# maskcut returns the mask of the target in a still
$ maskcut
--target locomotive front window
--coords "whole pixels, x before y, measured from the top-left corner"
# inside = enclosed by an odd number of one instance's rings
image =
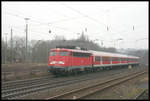
[[[68,52],[59,52],[59,56],[68,56]]]
[[[50,52],[50,56],[57,56],[57,52]]]

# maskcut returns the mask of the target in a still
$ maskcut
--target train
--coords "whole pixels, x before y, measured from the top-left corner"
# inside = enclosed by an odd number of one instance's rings
[[[111,69],[119,67],[123,68],[126,67],[133,67],[139,65],[139,57],[122,54],[99,51],[89,50],[88,49],[75,46],[56,46],[56,48],[51,49],[49,55],[48,72],[50,72],[55,75],[66,74],[76,74],[80,72],[98,71],[105,69]]]

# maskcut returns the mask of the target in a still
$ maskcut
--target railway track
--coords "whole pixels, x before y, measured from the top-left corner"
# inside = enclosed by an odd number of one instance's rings
[[[79,78],[75,79],[71,78],[63,79],[64,80],[59,79],[58,81],[53,79],[50,80],[46,82],[45,83],[41,82],[38,84],[33,83],[35,84],[33,85],[31,84],[27,86],[27,85],[19,88],[17,87],[16,87],[12,89],[8,89],[2,90],[2,98],[7,99],[12,98],[16,98],[20,96],[25,96],[27,94],[34,92],[36,92],[51,88],[57,87],[70,84],[77,83],[81,81],[85,81],[90,80],[96,77],[98,74],[97,75],[90,77],[86,78],[85,79],[86,75],[81,78],[81,79]],[[111,73],[108,75],[112,75],[116,74],[116,72],[115,73]]]
[[[43,76],[45,77],[31,79],[23,80],[18,80],[14,81],[4,82],[2,84],[2,90],[13,89],[16,87],[21,87],[25,85],[31,85],[40,81],[41,83],[41,81],[45,81],[51,78],[49,77],[51,76]]]
[[[12,83],[12,85],[10,85],[8,82],[9,86],[4,86],[7,88],[2,88],[2,98],[5,99],[13,99],[23,96],[27,96],[25,95],[30,94],[34,92],[38,92],[44,90],[52,88],[54,88],[62,86],[76,83],[89,80],[94,79],[98,77],[100,78],[99,74],[97,72],[97,75],[91,76],[91,75],[89,76],[85,75],[81,76],[83,77],[79,76],[80,78],[77,77],[76,79],[74,78],[53,78],[46,80],[46,77],[42,82],[42,78],[40,79],[36,79],[34,82],[34,79],[27,80],[20,82],[22,81]],[[106,76],[107,75],[111,76],[117,74],[119,75],[120,72],[121,75],[120,69],[119,72],[114,71],[116,72],[112,74],[110,70],[110,74],[107,74],[104,72],[101,72],[102,75],[102,73]],[[10,86],[12,86],[13,84],[13,87],[8,87]]]
[[[6,82],[2,82],[2,90],[4,90],[13,89],[17,87],[18,89],[20,87],[32,85],[36,83],[43,82],[50,80],[53,80],[58,79],[54,77],[56,76],[44,76],[44,77],[32,79],[20,80]]]
[[[116,85],[131,79],[143,74],[147,72],[148,71],[143,71],[142,73],[141,71],[139,72],[132,73],[130,74],[125,76],[112,78],[108,80],[101,82],[97,84],[89,85],[78,89],[72,90],[71,91],[62,93],[58,95],[47,98],[46,98],[47,100],[52,99],[83,99],[87,97],[87,96],[95,93],[99,91],[101,91],[108,88]]]
[[[26,85],[29,85],[27,86],[32,85],[35,83],[38,83],[40,81],[41,82],[42,81],[43,82],[52,78],[56,78],[53,76],[45,76],[43,77],[31,79],[22,80],[10,81],[6,82],[2,82],[2,90],[13,89],[16,87],[19,88],[17,87],[22,87]]]
[[[8,82],[2,83],[2,91],[4,91],[17,88],[28,86],[33,85],[41,83],[39,82],[45,83],[49,81],[52,81],[58,79],[54,77],[50,78],[49,76],[46,76],[44,77],[34,79],[20,80]]]
[[[11,85],[9,84],[11,86],[6,86],[6,88],[4,88],[6,89],[2,88],[2,98],[6,99],[9,98],[15,98],[21,96],[26,96],[24,95],[29,94],[33,92],[36,92],[44,90],[44,89],[53,88],[57,86],[63,86],[63,83],[62,85],[59,83],[66,81],[64,82],[74,80],[79,80],[79,78],[70,78],[66,77],[68,78],[51,78],[49,81],[49,79],[42,82],[37,82],[36,80],[40,80],[43,81],[40,79],[36,79],[34,82],[34,78],[32,82],[32,78],[31,80],[27,80],[20,82],[22,81],[16,82],[15,83]],[[85,79],[88,80],[91,78],[92,79],[99,76],[99,73],[98,73],[93,76],[89,74],[91,76],[87,77],[89,75],[78,76],[81,78],[82,76],[83,80],[81,79],[80,81],[84,81]],[[108,74],[105,74],[105,72],[100,73],[105,75],[103,76],[108,75],[113,75],[117,73],[117,74],[120,73],[121,73],[119,69],[118,71],[113,71],[116,73],[111,73],[111,72],[110,70],[110,74],[107,70]],[[79,81],[76,81],[76,83],[79,82]],[[65,85],[68,83],[64,84]],[[89,79],[86,79],[87,78]],[[30,82],[27,82],[28,81]],[[71,85],[71,82],[70,83]],[[15,85],[16,84],[18,85]]]
[[[65,82],[63,81],[65,80],[56,82],[51,83],[53,82],[44,83],[36,85],[33,85],[25,87],[18,88],[9,90],[2,91],[2,98],[8,98],[17,97],[23,95],[29,94],[30,93],[39,91],[48,89],[53,88],[60,86],[71,84],[82,81],[90,80],[92,78],[85,79],[81,78],[83,79],[77,79]]]
[[[135,99],[146,99],[148,95],[148,93],[146,96],[147,90],[145,88],[140,94],[135,97]]]
[[[2,82],[2,85],[5,85],[3,84],[8,85],[13,83],[14,85],[14,83],[25,82],[29,81],[42,79],[48,77],[55,77],[51,75],[47,75],[49,76],[35,77],[37,78],[27,79],[20,80],[10,81],[6,81]]]

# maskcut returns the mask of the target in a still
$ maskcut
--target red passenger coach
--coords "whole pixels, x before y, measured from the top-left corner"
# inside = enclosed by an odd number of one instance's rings
[[[127,66],[129,65],[134,66],[139,64],[138,61],[139,58],[137,57],[125,55],[112,53],[97,51],[81,49],[82,48],[71,47],[71,45],[68,49],[68,47],[60,47],[60,46],[54,49],[51,49],[51,51],[49,54],[49,59],[48,70],[54,74],[62,74],[75,73],[83,71],[93,71],[101,69],[110,68],[118,66],[123,66],[121,67]]]

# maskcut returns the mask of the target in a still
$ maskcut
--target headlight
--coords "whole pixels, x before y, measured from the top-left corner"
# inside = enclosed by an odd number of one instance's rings
[[[53,61],[49,64],[56,64],[56,61]]]
[[[61,61],[56,62],[58,61],[53,61],[49,63],[52,64],[57,64],[55,63],[61,64],[65,64],[63,63],[65,62]]]
[[[57,62],[60,64],[64,64],[64,62],[62,61]]]

